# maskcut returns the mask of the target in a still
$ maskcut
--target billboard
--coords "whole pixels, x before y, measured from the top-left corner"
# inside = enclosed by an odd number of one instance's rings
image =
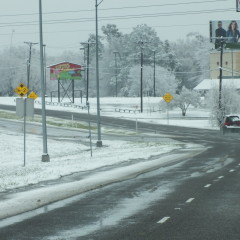
[[[236,11],[239,12],[240,12],[240,0],[236,0]]]
[[[68,62],[63,62],[50,66],[49,65],[50,71],[50,79],[53,80],[81,80],[81,65],[76,64]]]
[[[210,41],[214,43],[215,44],[215,48],[219,48],[220,46],[220,42],[221,42],[220,38],[225,39],[223,40],[227,43],[238,43],[240,36],[239,28],[240,24],[240,20],[217,20],[215,21],[210,21]]]

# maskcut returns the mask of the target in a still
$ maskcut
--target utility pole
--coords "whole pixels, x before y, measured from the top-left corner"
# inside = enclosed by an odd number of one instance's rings
[[[80,50],[83,50],[83,54],[84,68],[84,85],[86,93],[86,104],[86,106],[88,101],[87,100],[88,94],[87,93],[88,92],[87,90],[86,75],[86,49],[84,45],[81,49],[80,47]]]
[[[141,53],[141,69],[140,84],[140,90],[141,106],[141,112],[143,112],[143,45],[146,43],[150,43],[146,41],[142,41],[142,40],[137,43],[140,45]]]
[[[30,70],[31,60],[32,46],[37,44],[39,43],[27,42],[23,42],[29,46],[29,55],[27,69],[27,87],[29,90],[30,86]]]
[[[95,0],[96,3],[95,6],[96,13],[95,11],[96,17],[96,52],[96,78],[97,102],[97,120],[98,136],[97,147],[102,147],[101,132],[101,127],[100,110],[100,103],[99,86],[99,57],[98,40],[98,6],[104,1],[102,0],[98,4],[98,0]]]
[[[89,72],[90,56],[90,44],[95,44],[95,42],[90,42],[90,40],[87,41],[89,42],[84,42],[80,43],[84,46],[84,56],[85,54],[85,47],[87,44],[87,71],[86,75],[87,79],[86,86],[86,104],[87,104],[89,96]],[[85,59],[85,57],[83,58]],[[85,62],[85,60],[83,61]]]
[[[119,54],[119,52],[117,51],[112,52],[115,54],[115,71],[116,85],[115,84],[116,88],[116,91],[115,89],[116,95],[117,98],[118,83],[118,77],[117,79],[118,73],[117,58],[117,54]]]
[[[141,103],[141,114],[143,111],[143,43],[141,40],[141,47],[140,45],[141,51],[141,73],[140,88]]]
[[[153,93],[155,98],[156,96],[156,70],[155,72],[156,68],[155,70],[156,66],[156,60],[155,62],[156,58],[155,60],[156,51],[155,50],[153,51],[154,55],[154,68],[153,81],[154,79],[153,88]]]
[[[218,120],[220,124],[221,124],[223,116],[222,101],[222,72],[223,56],[223,50],[224,40],[225,39],[221,38],[220,45],[220,63],[219,72],[220,70],[219,79],[219,113]]]
[[[46,118],[45,99],[45,92],[44,77],[44,73],[43,54],[43,40],[42,21],[42,2],[43,1],[39,0],[39,30],[40,48],[40,69],[41,85],[41,89],[42,107],[42,127],[43,143],[43,147],[42,162],[49,162],[50,160],[50,158],[48,154],[47,143],[47,137]]]

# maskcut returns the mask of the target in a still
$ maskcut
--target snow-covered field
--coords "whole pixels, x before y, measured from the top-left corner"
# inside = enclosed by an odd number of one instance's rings
[[[50,163],[41,163],[42,149],[42,140],[41,136],[27,134],[27,143],[26,156],[26,166],[23,168],[23,131],[17,133],[0,127],[1,138],[0,139],[1,164],[0,179],[0,190],[1,192],[6,190],[37,183],[43,181],[53,179],[57,179],[62,176],[78,172],[91,170],[102,167],[116,164],[139,158],[147,159],[151,156],[169,152],[180,147],[180,144],[168,138],[166,142],[165,136],[159,135],[159,142],[137,142],[133,143],[117,140],[113,141],[103,140],[104,148],[96,148],[93,141],[93,157],[90,156],[89,147],[79,143],[60,140],[48,139],[48,147],[50,158]],[[159,111],[159,98],[144,98],[144,113],[133,112],[128,110],[139,110],[139,98],[101,98],[101,115],[132,119],[135,121],[146,121],[156,123],[205,128],[212,128],[208,118],[209,113],[202,109],[190,109],[187,114],[187,119],[182,118],[179,110],[170,111],[168,121],[166,111]],[[72,112],[87,112],[87,110],[82,110],[72,107],[55,106],[47,105],[46,109],[57,109]],[[6,98],[0,97],[0,104],[4,104],[15,105],[15,98]],[[95,99],[90,99],[91,113],[96,113],[96,104]],[[41,104],[35,104],[35,108],[40,108]],[[77,99],[76,104],[80,103],[80,99]],[[124,108],[127,111],[123,112]]]

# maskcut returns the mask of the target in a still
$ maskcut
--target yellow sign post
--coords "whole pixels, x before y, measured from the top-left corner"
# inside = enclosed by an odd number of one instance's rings
[[[25,96],[28,92],[29,90],[22,82],[15,90],[16,93],[21,97]]]
[[[163,97],[163,98],[167,104],[167,124],[169,124],[169,106],[168,106],[171,101],[172,101],[173,97],[170,93],[166,93]]]
[[[170,93],[166,93],[163,97],[164,100],[168,103],[172,101],[173,97]]]
[[[32,91],[28,96],[28,98],[31,98],[35,100],[37,97],[38,99],[38,95],[34,92]]]

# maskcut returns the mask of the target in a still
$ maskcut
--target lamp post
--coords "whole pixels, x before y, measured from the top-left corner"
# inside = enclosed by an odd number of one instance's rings
[[[45,93],[45,97],[46,95],[46,88],[47,90],[46,85],[46,46],[47,45],[43,44],[43,52],[44,66],[44,81]]]
[[[101,132],[101,127],[100,110],[100,104],[99,87],[99,57],[98,40],[98,6],[104,1],[102,0],[98,4],[98,0],[95,0],[96,2],[95,6],[96,24],[96,83],[97,101],[97,122],[98,134],[97,147],[102,147]]]
[[[116,98],[117,96],[118,84],[117,86],[118,82],[118,78],[117,77],[118,73],[117,66],[118,68],[117,63],[117,54],[119,54],[119,52],[117,51],[112,52],[115,54],[115,72],[116,84],[116,88],[115,93],[116,91]]]
[[[42,107],[42,125],[43,143],[43,149],[42,162],[49,162],[50,160],[50,158],[48,154],[47,143],[47,138],[46,119],[45,98],[45,91],[44,76],[43,51],[43,42],[42,23],[42,2],[43,1],[39,0],[39,25],[40,51],[40,71],[41,85],[41,89]]]

